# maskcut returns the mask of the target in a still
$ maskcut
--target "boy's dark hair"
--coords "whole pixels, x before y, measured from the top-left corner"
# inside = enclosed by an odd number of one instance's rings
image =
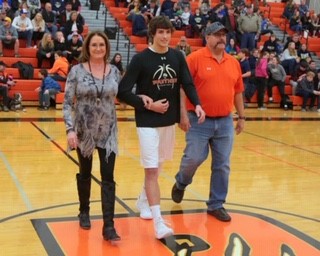
[[[249,57],[250,53],[248,49],[247,48],[244,48],[240,49],[240,53],[241,52],[246,56],[244,57]]]
[[[157,29],[170,29],[172,33],[173,32],[175,31],[174,27],[172,23],[169,19],[168,17],[164,16],[157,16],[153,18],[152,18],[149,23],[149,28],[148,30],[149,36],[153,37],[156,33]]]
[[[63,57],[63,54],[61,50],[58,50],[54,53],[61,57],[62,55]]]
[[[45,77],[49,76],[48,75],[48,71],[46,69],[42,69],[38,72]]]

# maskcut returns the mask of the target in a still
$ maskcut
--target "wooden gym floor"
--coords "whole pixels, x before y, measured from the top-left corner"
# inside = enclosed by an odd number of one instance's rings
[[[102,225],[97,154],[95,154],[91,200],[92,229],[88,231],[80,230],[77,219],[78,205],[75,177],[78,167],[75,152],[66,153],[66,139],[61,110],[40,111],[33,107],[28,107],[25,112],[0,112],[0,240],[1,246],[0,255],[95,255],[137,255],[141,256],[160,255],[183,255],[238,256],[242,255],[265,256],[283,255],[292,256],[320,256],[320,113],[315,112],[285,111],[277,109],[262,110],[246,109],[247,119],[244,133],[236,137],[231,161],[232,167],[228,197],[225,206],[232,216],[232,223],[222,223],[207,215],[205,202],[209,191],[210,160],[206,161],[199,169],[192,184],[186,189],[185,198],[181,204],[175,204],[171,199],[171,190],[184,148],[184,133],[177,128],[176,146],[174,160],[166,163],[160,177],[161,191],[161,207],[164,217],[174,229],[176,235],[162,240],[155,240],[151,221],[140,220],[134,205],[143,183],[143,171],[139,163],[139,150],[132,110],[118,111],[119,137],[119,155],[117,159],[115,174],[117,185],[117,195],[115,225],[122,240],[115,245],[102,240],[101,229]]]

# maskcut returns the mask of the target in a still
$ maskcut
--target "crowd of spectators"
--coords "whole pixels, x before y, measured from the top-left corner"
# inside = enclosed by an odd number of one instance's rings
[[[305,43],[301,43],[301,39],[306,32],[309,37],[318,37],[320,25],[319,16],[310,11],[305,0],[301,0],[300,5],[291,0],[286,1],[283,15],[288,21],[290,29],[296,33],[287,38],[286,42],[282,43],[268,26],[272,23],[259,8],[259,4],[266,5],[265,1],[254,1],[249,5],[243,0],[234,0],[231,5],[222,1],[214,5],[210,0],[199,0],[196,9],[194,3],[188,0],[163,0],[161,4],[157,4],[155,0],[133,0],[125,4],[128,8],[127,20],[132,21],[132,27],[133,35],[146,36],[148,22],[153,16],[162,15],[168,16],[177,30],[184,30],[186,37],[182,37],[182,47],[181,40],[175,48],[184,50],[189,38],[195,37],[203,39],[203,45],[206,44],[203,33],[207,24],[218,21],[222,23],[228,30],[226,52],[238,58],[243,69],[246,90],[244,94],[246,101],[250,102],[255,92],[257,92],[258,110],[266,109],[264,102],[264,96],[267,91],[269,102],[273,102],[272,87],[277,86],[281,97],[280,104],[284,109],[288,109],[288,98],[285,94],[285,83],[289,75],[293,95],[303,96],[296,91],[310,69],[310,64],[315,63]],[[316,95],[319,88],[317,81],[319,73],[315,67],[314,71],[314,90],[307,93],[311,98]],[[269,39],[261,41],[262,37]],[[304,103],[303,110],[307,109]],[[318,109],[320,112],[320,103]]]
[[[72,0],[68,1],[60,0],[18,0],[2,0],[2,6],[0,16],[0,56],[3,56],[3,47],[14,48],[14,53],[16,57],[20,57],[19,50],[21,39],[25,39],[27,48],[35,47],[39,49],[37,55],[39,68],[44,58],[50,59],[50,65],[53,66],[53,52],[60,50],[70,62],[77,59],[80,53],[83,39],[82,34],[84,30],[85,21],[84,17],[80,14],[81,4],[79,0]],[[52,40],[52,44],[46,42]],[[50,44],[50,50],[46,47]],[[44,48],[48,52],[44,54]]]

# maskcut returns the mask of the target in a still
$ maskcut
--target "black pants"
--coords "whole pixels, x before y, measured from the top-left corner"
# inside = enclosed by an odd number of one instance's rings
[[[0,85],[0,94],[3,98],[3,105],[8,107],[8,102],[9,104],[8,99],[8,88],[9,87],[5,86]]]
[[[275,80],[271,78],[268,82],[268,97],[272,97],[272,88],[273,86],[277,86],[281,97],[281,103],[284,104],[285,104],[286,100],[285,93],[285,82],[277,80]]]
[[[263,77],[256,77],[257,94],[258,108],[259,106],[259,108],[264,106],[264,98],[265,90],[267,86],[267,79]]]
[[[116,156],[114,152],[111,152],[111,153],[107,159],[106,158],[106,150],[101,148],[97,148],[98,153],[100,162],[100,173],[102,181],[113,182],[114,182],[114,169]],[[92,167],[92,158],[93,156],[87,158],[82,156],[80,149],[77,149],[77,153],[79,162],[79,172],[82,178],[86,179],[91,177]]]

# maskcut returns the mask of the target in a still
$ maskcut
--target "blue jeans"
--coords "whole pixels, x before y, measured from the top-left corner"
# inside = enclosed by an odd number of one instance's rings
[[[39,90],[39,105],[42,106],[50,107],[50,98],[58,93],[59,93],[59,91],[55,89],[48,89],[48,93],[45,93],[45,92],[41,90],[40,92]]]
[[[201,124],[198,124],[198,119],[194,113],[189,112],[189,116],[191,127],[186,134],[186,147],[181,162],[179,172],[175,175],[177,187],[184,190],[186,186],[192,183],[193,177],[198,167],[208,158],[209,148],[211,149],[211,155],[212,159],[211,168],[210,191],[209,199],[207,203],[208,210],[214,210],[222,207],[226,199],[228,188],[230,168],[230,157],[232,149],[234,136],[234,130],[233,119],[231,115],[226,117],[214,118],[206,118],[205,122]]]

